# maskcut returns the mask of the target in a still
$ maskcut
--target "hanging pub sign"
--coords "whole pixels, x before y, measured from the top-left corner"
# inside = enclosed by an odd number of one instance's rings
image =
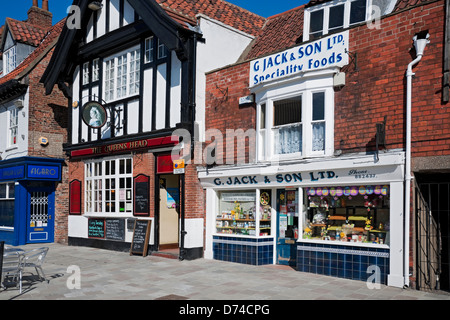
[[[94,129],[97,129],[102,127],[106,124],[107,118],[106,110],[104,106],[99,103],[94,101],[90,101],[85,104],[82,109],[82,117],[84,122],[90,127]]]
[[[250,68],[250,86],[255,86],[261,83],[279,79],[292,75],[312,71],[333,67],[342,67],[348,64],[349,60],[348,58],[349,34],[348,30],[343,32],[334,34],[312,42],[291,48],[281,52],[265,57],[251,61]]]

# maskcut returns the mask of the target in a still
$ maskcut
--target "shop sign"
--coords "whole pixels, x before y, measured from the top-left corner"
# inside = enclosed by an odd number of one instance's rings
[[[170,136],[168,137],[159,138],[138,140],[95,147],[72,151],[71,154],[72,157],[79,157],[88,156],[103,155],[119,153],[127,152],[141,149],[150,148],[155,148],[165,146],[178,144],[178,138]]]
[[[173,173],[176,174],[184,174],[185,172],[185,161],[184,159],[180,159],[178,160],[174,160],[173,163]]]
[[[275,80],[291,75],[333,67],[342,67],[348,64],[349,31],[334,34],[316,41],[285,50],[285,51],[252,61],[250,65],[250,85],[254,86],[264,82]]]
[[[177,157],[179,156],[173,156],[170,154],[168,155],[162,155],[157,157],[157,174],[172,174],[174,170],[174,163],[175,159],[172,158]]]
[[[28,178],[52,179],[59,179],[59,167],[55,166],[46,166],[28,165]]]
[[[397,180],[401,181],[402,177],[402,171],[400,166],[385,166],[383,167],[375,167],[364,169],[343,169],[316,171],[296,172],[290,172],[267,175],[262,174],[208,178],[201,179],[203,187],[228,187],[271,186],[281,186],[285,187],[297,185],[315,185],[352,183],[364,183],[380,181],[393,181]]]
[[[0,180],[9,180],[20,179],[24,178],[24,172],[25,174],[24,166],[17,166],[13,167],[0,169]]]

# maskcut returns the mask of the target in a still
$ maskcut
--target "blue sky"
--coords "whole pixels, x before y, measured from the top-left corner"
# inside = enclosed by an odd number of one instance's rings
[[[264,17],[268,17],[291,9],[308,2],[307,0],[228,0],[228,1]],[[6,16],[19,20],[27,20],[27,11],[32,5],[33,0],[15,0],[12,2],[4,0],[0,0],[0,26],[4,24]],[[49,0],[49,4],[50,10],[53,14],[53,23],[56,23],[66,16],[67,7],[72,4],[73,0]],[[39,0],[39,5],[41,5],[42,0]]]

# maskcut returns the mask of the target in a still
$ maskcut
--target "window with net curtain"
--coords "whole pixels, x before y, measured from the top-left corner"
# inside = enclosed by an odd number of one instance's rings
[[[274,128],[273,126],[275,141],[275,154],[281,154],[302,153],[302,96],[297,97],[291,98],[278,101],[274,101],[273,106]]]
[[[303,120],[305,108],[302,104],[302,96],[276,101],[273,104],[273,112],[274,124],[273,128],[274,134],[274,147],[275,153],[280,155],[285,154],[303,153],[303,139],[311,139],[311,152],[321,152],[325,150],[325,92],[316,92],[312,94],[312,118]]]

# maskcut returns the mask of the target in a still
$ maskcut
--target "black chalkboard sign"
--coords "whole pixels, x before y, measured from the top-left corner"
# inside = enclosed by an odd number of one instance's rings
[[[151,221],[149,220],[136,220],[134,229],[132,242],[131,244],[130,255],[135,254],[140,254],[143,256],[147,256],[149,237],[150,233]]]
[[[105,219],[100,219],[92,218],[88,220],[88,237],[91,238],[95,238],[104,239],[105,237]]]
[[[140,175],[134,178],[134,216],[149,216],[150,212],[149,209],[150,181],[148,176],[144,175]]]
[[[123,219],[107,219],[106,222],[106,229],[105,233],[106,235],[106,239],[111,240],[120,241],[124,241],[125,239],[125,220]]]

